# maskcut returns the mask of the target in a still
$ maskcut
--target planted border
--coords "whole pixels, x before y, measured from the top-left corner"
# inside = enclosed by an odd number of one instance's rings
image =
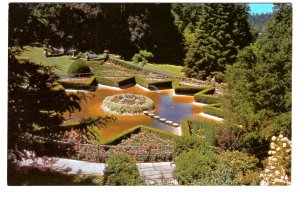
[[[206,87],[201,87],[185,86],[180,86],[178,87],[177,87],[174,89],[176,94],[185,95],[193,95],[197,93],[206,89]]]

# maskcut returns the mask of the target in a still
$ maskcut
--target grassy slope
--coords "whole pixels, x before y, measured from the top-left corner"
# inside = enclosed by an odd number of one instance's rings
[[[66,56],[50,57],[46,58],[43,54],[43,48],[33,47],[25,47],[25,50],[17,57],[23,59],[27,59],[35,63],[44,65],[49,66],[58,66],[58,69],[54,69],[54,72],[59,75],[66,75],[68,68],[70,65],[74,60],[72,60],[71,61],[70,56]]]
[[[181,66],[172,65],[168,64],[148,64],[144,66],[146,67],[144,68],[147,68],[158,71],[162,73],[171,74],[173,75],[184,76],[184,73],[182,71],[183,67]]]

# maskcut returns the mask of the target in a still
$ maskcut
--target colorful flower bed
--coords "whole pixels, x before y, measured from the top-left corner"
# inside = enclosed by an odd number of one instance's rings
[[[120,153],[126,153],[135,159],[136,161],[141,162],[149,162],[168,161],[172,160],[173,151],[174,147],[174,142],[170,140],[166,139],[163,138],[156,134],[152,132],[142,130],[140,132],[136,134],[132,134],[129,138],[125,139],[119,144],[115,147],[111,148],[111,150],[109,151]]]
[[[152,100],[146,96],[133,94],[119,94],[117,95],[109,96],[104,99],[103,104],[103,108],[107,111],[114,113],[121,114],[142,114],[144,110],[145,111],[150,111],[154,109],[154,104]]]

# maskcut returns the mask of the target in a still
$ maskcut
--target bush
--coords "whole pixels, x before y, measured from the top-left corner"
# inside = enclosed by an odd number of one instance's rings
[[[211,105],[206,105],[208,106],[203,106],[201,110],[201,112],[211,115],[216,116],[222,118],[224,118],[224,111],[222,109],[215,107],[209,106]]]
[[[104,175],[104,184],[107,185],[119,186],[124,185],[129,185],[133,186],[145,184],[142,178],[139,173],[138,168],[135,162],[131,159],[129,157],[127,154],[117,154],[111,153],[113,154],[110,154],[107,160],[107,165],[109,165],[105,168]]]
[[[83,74],[89,75],[91,74],[91,70],[90,68],[84,60],[79,59],[75,61],[70,65],[67,72],[70,76],[71,75],[77,76],[77,74]],[[81,76],[83,75],[79,75]]]
[[[137,52],[132,58],[132,61],[137,64],[139,63],[140,64],[143,66],[145,66],[148,62],[148,60],[154,57],[152,53],[147,51],[148,50],[140,50],[138,54]]]
[[[189,119],[182,119],[181,122],[181,126],[182,136],[189,136],[191,135],[189,123]]]
[[[174,171],[174,175],[179,179],[179,182],[184,185],[211,185],[211,179],[213,175],[213,170],[215,166],[216,162],[215,154],[213,152],[209,151],[200,151],[197,149],[193,149],[189,151],[181,153],[176,160],[176,167]]]
[[[192,149],[198,150],[200,151],[209,149],[208,144],[203,138],[199,138],[198,136],[183,136],[181,137],[176,139],[175,142],[176,142],[175,144],[174,155],[175,157],[179,155],[183,152],[186,152]]]
[[[201,87],[185,86],[181,86],[177,87],[174,89],[176,94],[192,95],[193,95],[199,92],[204,90],[205,88],[206,87]]]
[[[220,103],[221,98],[216,96],[207,95],[203,94],[197,94],[194,96],[194,100],[197,102],[208,104],[211,104]]]
[[[129,77],[124,79],[123,79],[119,81],[118,82],[118,86],[120,87],[132,84],[133,85],[137,84],[136,83],[135,77]]]
[[[172,85],[173,81],[171,80],[165,80],[163,81],[149,82],[149,85],[148,85],[150,89],[152,88],[161,90],[162,89],[171,89],[172,87]]]

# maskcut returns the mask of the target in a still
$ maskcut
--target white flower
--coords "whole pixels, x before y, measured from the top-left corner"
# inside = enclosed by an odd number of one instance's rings
[[[280,133],[279,138],[282,139],[283,137],[282,133],[281,135]]]
[[[284,142],[282,146],[285,148],[287,146],[286,142],[285,144]]]
[[[279,175],[280,174],[278,170],[276,170],[275,173],[277,175]]]
[[[276,162],[277,160],[278,159],[274,157],[273,159],[272,157],[272,161]]]
[[[281,140],[284,141],[288,141],[288,139],[289,138],[285,137]]]
[[[280,147],[278,147],[277,146],[276,151],[280,151]]]
[[[290,151],[290,149],[286,150],[286,153],[289,153]]]
[[[271,139],[273,140],[271,141],[275,141],[276,139],[276,137],[274,135]]]
[[[266,174],[267,173],[271,171],[269,169],[265,169]]]
[[[270,167],[272,170],[276,168],[273,166]]]
[[[263,177],[265,175],[262,173],[258,176]]]

